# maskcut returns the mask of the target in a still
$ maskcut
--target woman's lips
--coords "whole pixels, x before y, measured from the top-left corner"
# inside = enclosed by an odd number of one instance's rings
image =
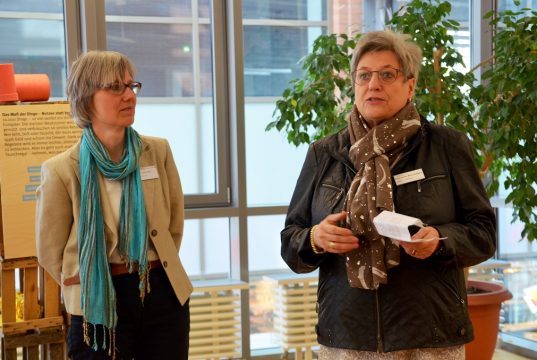
[[[369,103],[375,104],[379,103],[383,103],[385,100],[381,98],[371,97],[370,99],[369,97],[366,101]]]
[[[128,106],[130,107],[126,107],[120,110],[123,112],[134,112],[134,109],[136,109],[132,106]]]

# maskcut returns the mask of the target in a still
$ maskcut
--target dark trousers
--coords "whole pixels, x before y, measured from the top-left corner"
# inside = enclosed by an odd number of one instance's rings
[[[116,292],[118,321],[115,338],[115,358],[119,360],[146,359],[188,359],[188,353],[190,322],[188,302],[181,306],[163,269],[157,268],[150,271],[150,293],[146,294],[143,304],[140,299],[138,285],[138,274],[125,274],[112,277]],[[83,341],[83,321],[82,316],[73,316],[68,333],[68,355],[73,360],[98,360],[111,359],[107,350],[94,350]],[[104,327],[89,325],[90,337],[93,342],[95,330],[98,343],[102,344]]]

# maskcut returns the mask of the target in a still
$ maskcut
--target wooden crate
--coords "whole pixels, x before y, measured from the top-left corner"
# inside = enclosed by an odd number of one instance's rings
[[[64,344],[65,340],[65,332],[64,321],[61,311],[60,288],[54,280],[39,266],[35,257],[11,259],[0,261],[2,309],[2,321],[0,331],[2,354],[2,360],[17,360],[17,348],[22,349],[24,359],[63,360],[65,356]],[[18,272],[20,283],[20,289],[23,295],[23,312],[21,321],[17,321],[16,278]]]
[[[240,300],[240,291],[249,288],[246,283],[237,281],[233,282],[219,282],[194,284],[194,291],[190,299],[190,315],[191,323],[189,353],[189,359],[220,359],[225,358],[229,359],[241,356],[241,333]]]
[[[318,346],[315,326],[318,320],[316,311],[317,291],[318,278],[316,276],[278,275],[267,277],[263,279],[273,283],[274,287],[275,303],[274,322],[278,340],[284,352],[283,358],[289,358],[289,352],[294,352],[297,360],[304,359],[309,360],[313,359],[313,348]]]

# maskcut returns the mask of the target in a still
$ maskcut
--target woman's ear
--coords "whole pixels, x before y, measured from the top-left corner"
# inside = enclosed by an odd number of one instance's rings
[[[411,102],[414,95],[415,88],[416,82],[415,78],[412,78],[407,80],[408,86],[408,96],[407,98],[408,102]]]

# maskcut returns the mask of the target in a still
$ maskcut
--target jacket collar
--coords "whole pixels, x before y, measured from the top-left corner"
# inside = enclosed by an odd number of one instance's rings
[[[416,148],[417,148],[430,131],[431,124],[422,116],[420,116],[421,126],[421,127],[418,133],[409,141],[407,146],[404,150],[403,155],[402,153],[402,158],[404,158]]]
[[[342,163],[355,174],[356,171],[349,157],[350,143],[350,137],[347,126],[337,133],[321,140],[320,141],[322,145],[324,150],[333,158],[338,161]]]
[[[327,153],[336,160],[344,164],[347,168],[351,170],[353,174],[356,172],[348,154],[350,149],[350,137],[347,126],[337,133],[320,140],[320,142]],[[421,128],[416,136],[413,137],[409,142],[407,147],[402,155],[402,159],[405,159],[409,153],[413,151],[422,141],[426,137],[430,131],[431,124],[422,116],[420,116]]]

